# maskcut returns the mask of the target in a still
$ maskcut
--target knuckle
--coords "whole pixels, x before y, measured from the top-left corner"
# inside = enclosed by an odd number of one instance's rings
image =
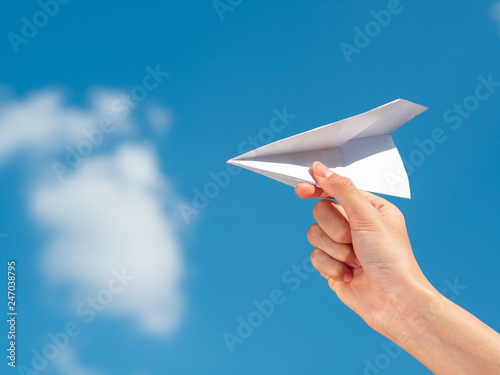
[[[330,205],[330,201],[328,200],[322,200],[318,202],[317,202],[313,209],[313,215],[315,218]]]
[[[350,228],[347,223],[346,221],[343,225],[338,225],[336,228],[336,232],[334,240],[337,242],[342,243],[346,243],[350,241],[351,237]]]
[[[311,254],[311,261],[313,265],[316,269],[318,269],[319,261],[321,254],[321,250],[316,248],[316,249],[313,250]]]
[[[356,191],[357,189],[352,180],[346,177],[339,177],[337,181],[337,184],[341,189],[349,191]]]
[[[338,263],[334,263],[330,265],[327,271],[327,275],[334,279],[339,279],[343,272],[343,267]]]
[[[405,219],[404,215],[398,207],[393,204],[388,202],[386,206],[388,210],[389,216],[387,217],[388,221],[399,224],[405,225]]]
[[[311,242],[316,238],[319,233],[320,228],[318,224],[316,223],[312,225],[311,225],[308,230],[307,233],[307,237],[309,242]]]
[[[405,218],[402,212],[398,209],[397,208],[394,212],[394,218],[404,225],[405,225]]]
[[[405,218],[403,213],[395,206],[394,207],[394,216],[398,219],[404,224],[405,222]]]

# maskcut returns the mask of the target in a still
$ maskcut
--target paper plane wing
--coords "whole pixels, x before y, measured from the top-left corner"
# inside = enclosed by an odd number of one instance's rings
[[[284,139],[269,144],[229,160],[228,163],[245,168],[292,186],[302,182],[315,183],[309,171],[314,161],[321,161],[333,171],[352,180],[359,189],[406,198],[410,198],[410,190],[408,178],[401,158],[392,138],[391,133],[410,120],[425,111],[426,107],[402,99],[398,99],[373,110]]]

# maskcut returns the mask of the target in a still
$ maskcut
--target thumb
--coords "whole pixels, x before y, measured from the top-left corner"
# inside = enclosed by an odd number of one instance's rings
[[[346,213],[352,230],[366,229],[367,224],[376,224],[378,212],[362,193],[358,190],[354,184],[349,178],[343,177],[333,172],[320,162],[316,161],[313,165],[312,171],[314,178],[324,191],[331,197],[336,199],[342,206]]]

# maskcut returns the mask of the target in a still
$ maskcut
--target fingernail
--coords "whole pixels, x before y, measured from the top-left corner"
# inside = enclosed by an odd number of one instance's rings
[[[344,278],[343,276],[345,282],[350,282],[352,280],[353,276],[351,271],[349,270],[344,274]]]
[[[361,267],[361,263],[359,261],[357,257],[354,259],[354,264],[358,266],[359,267]]]
[[[313,170],[315,174],[322,178],[326,178],[332,175],[334,173],[329,169],[325,166],[325,165],[318,161],[317,161],[313,163]]]

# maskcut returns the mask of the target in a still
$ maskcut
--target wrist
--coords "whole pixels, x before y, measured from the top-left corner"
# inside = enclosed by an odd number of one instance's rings
[[[384,321],[379,332],[404,349],[408,351],[409,349],[419,345],[432,333],[432,318],[443,312],[448,300],[441,294],[425,279],[417,281],[414,279],[409,281],[392,296],[388,298],[388,304]]]
[[[421,279],[422,283],[410,283],[404,295],[400,294],[401,298],[387,298],[389,319],[385,320],[380,332],[418,360],[434,373],[445,374],[491,374],[498,370],[498,358],[500,358],[500,336],[495,331],[439,293],[427,280]]]

